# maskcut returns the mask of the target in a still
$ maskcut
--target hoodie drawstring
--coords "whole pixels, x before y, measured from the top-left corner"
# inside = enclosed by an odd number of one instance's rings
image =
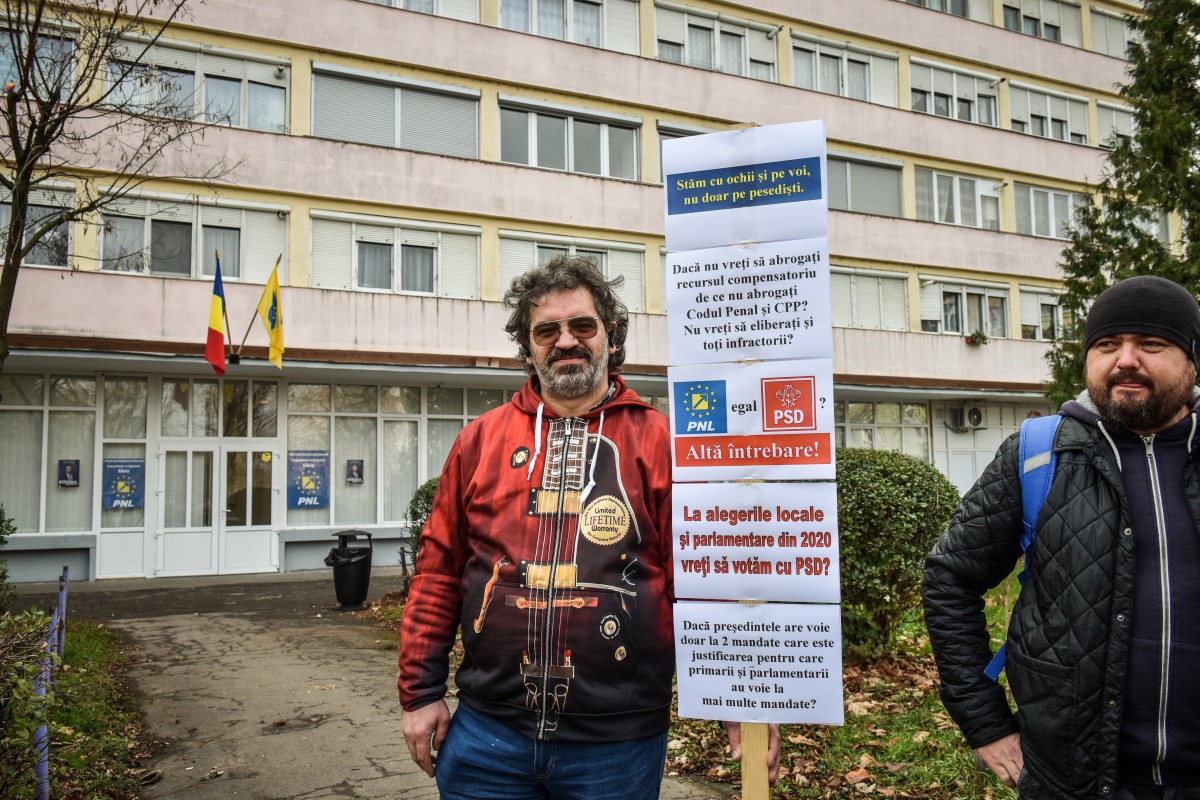
[[[599,417],[597,436],[597,445],[593,453],[589,474],[589,482],[583,490],[580,497],[580,508],[582,508],[586,500],[596,483],[595,474],[596,464],[600,446],[600,439],[602,432],[605,414],[602,410]]]
[[[532,473],[538,457],[541,451],[541,432],[543,416],[544,402],[538,405],[535,428],[535,448],[533,456],[530,461],[529,467],[527,473],[527,482],[531,480]]]

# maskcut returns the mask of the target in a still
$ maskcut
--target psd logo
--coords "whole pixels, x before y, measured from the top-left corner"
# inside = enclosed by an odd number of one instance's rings
[[[761,380],[763,405],[763,431],[800,431],[816,429],[815,386],[815,377],[769,378]]]
[[[724,380],[703,382],[678,382],[674,384],[674,416],[677,435],[716,433],[723,433],[727,432],[726,401],[726,385]]]

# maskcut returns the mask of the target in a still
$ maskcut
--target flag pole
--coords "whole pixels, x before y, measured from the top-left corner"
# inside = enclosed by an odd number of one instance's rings
[[[237,350],[237,355],[240,356],[245,343],[252,328],[256,317],[258,316],[257,307],[252,315],[244,336],[242,341]],[[281,262],[282,258],[282,253],[280,253],[275,264],[274,269],[277,269]]]

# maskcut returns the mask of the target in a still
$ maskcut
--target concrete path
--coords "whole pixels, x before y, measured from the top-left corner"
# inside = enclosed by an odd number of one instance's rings
[[[395,691],[396,661],[395,636],[336,609],[329,570],[302,573],[73,583],[68,600],[69,619],[96,619],[117,628],[139,647],[128,673],[141,700],[148,734],[162,744],[150,766],[163,770],[162,780],[144,790],[143,800],[163,798],[277,800],[284,798],[437,798],[436,786],[409,759],[400,730],[400,711]],[[662,795],[667,800],[728,798],[729,786],[666,778]],[[19,584],[17,606],[51,607],[55,588],[46,584]],[[380,597],[400,584],[396,568],[375,569],[369,599]]]

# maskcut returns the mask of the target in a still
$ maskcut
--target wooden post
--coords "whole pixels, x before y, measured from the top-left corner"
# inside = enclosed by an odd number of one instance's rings
[[[767,763],[769,725],[765,723],[752,723],[742,722],[741,727],[741,748],[742,800],[767,800],[770,790]]]

